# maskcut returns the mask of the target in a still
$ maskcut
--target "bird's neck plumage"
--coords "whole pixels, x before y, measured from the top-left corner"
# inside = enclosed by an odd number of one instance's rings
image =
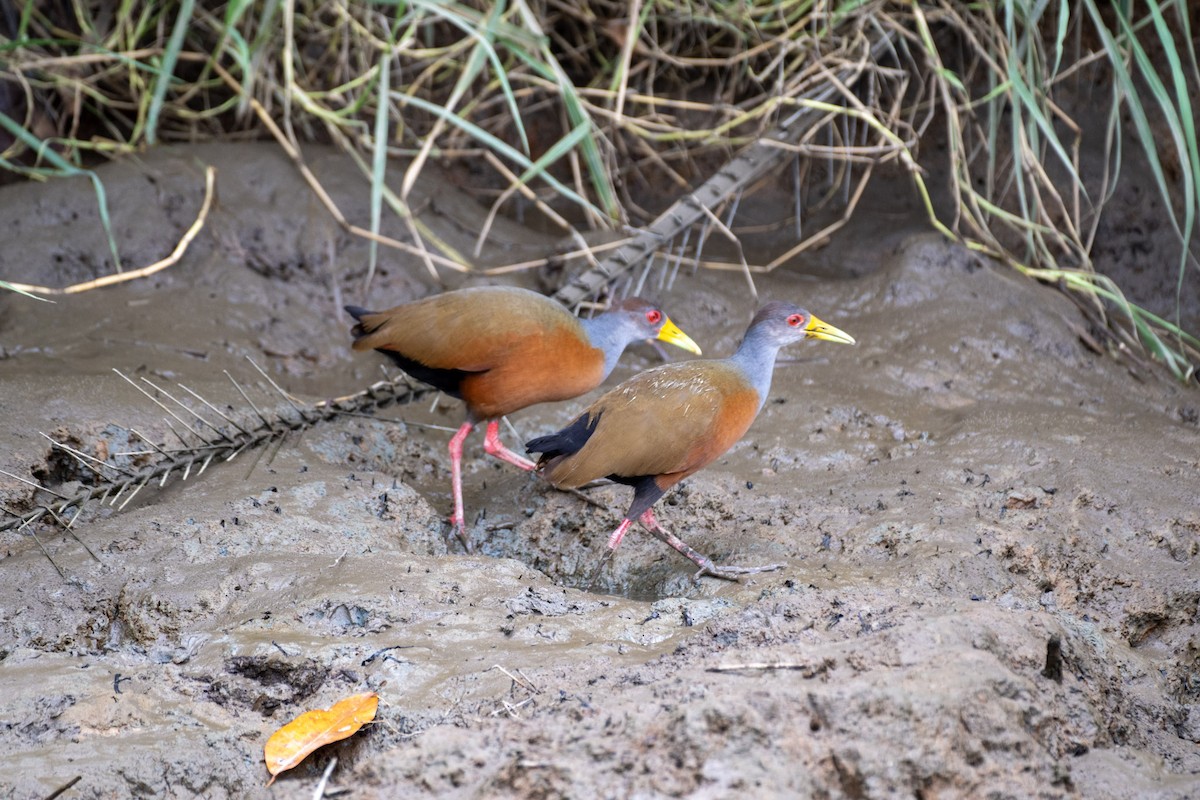
[[[580,323],[590,344],[603,352],[604,357],[603,378],[607,378],[616,365],[625,348],[642,337],[638,327],[621,314],[607,313],[591,318],[580,318]]]
[[[730,362],[742,372],[747,382],[754,388],[759,398],[759,410],[765,402],[769,393],[776,356],[781,346],[778,342],[774,341],[756,326],[747,331],[746,335],[735,354],[729,358]]]

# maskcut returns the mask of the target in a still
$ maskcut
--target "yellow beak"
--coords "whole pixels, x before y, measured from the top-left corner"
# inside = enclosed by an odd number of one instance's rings
[[[838,343],[855,344],[855,340],[852,336],[833,326],[823,322],[814,316],[810,316],[810,320],[806,326],[807,338],[815,338]]]
[[[701,355],[701,350],[692,339],[679,328],[668,318],[664,322],[656,338],[658,340],[672,344],[696,355]]]

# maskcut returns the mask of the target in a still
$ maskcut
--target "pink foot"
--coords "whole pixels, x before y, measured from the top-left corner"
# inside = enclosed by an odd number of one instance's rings
[[[699,569],[694,577],[697,581],[702,576],[706,575],[737,582],[742,575],[757,574],[781,569],[786,565],[780,564],[773,564],[757,567],[744,567],[718,566],[707,557],[697,552],[686,543],[660,526],[650,509],[640,516],[640,522],[656,537],[676,550],[697,565]]]
[[[535,467],[534,462],[507,448],[502,444],[499,438],[499,420],[490,420],[487,425],[484,445],[486,453],[527,471],[532,471]]]

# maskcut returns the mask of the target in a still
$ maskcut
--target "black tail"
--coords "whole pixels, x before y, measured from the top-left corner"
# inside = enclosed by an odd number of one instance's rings
[[[569,425],[556,433],[532,439],[525,444],[527,453],[541,453],[540,462],[544,463],[554,458],[572,455],[582,449],[595,430],[600,418],[600,413],[592,416],[586,413],[580,416]]]
[[[358,306],[351,305],[347,305],[343,308],[359,323],[352,328],[352,335],[358,338],[373,332],[374,328],[367,328],[363,322],[363,317],[377,313]]]

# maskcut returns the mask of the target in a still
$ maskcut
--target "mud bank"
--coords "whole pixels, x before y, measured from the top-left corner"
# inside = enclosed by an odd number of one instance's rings
[[[340,758],[332,782],[357,797],[729,797],[733,796],[1186,798],[1200,794],[1200,646],[1197,642],[1200,442],[1196,394],[1152,377],[1141,382],[1079,341],[1082,319],[1068,299],[983,262],[901,218],[886,227],[863,221],[816,257],[808,276],[795,268],[758,279],[760,295],[795,300],[857,337],[858,348],[814,344],[785,351],[765,410],[742,443],[659,505],[662,522],[715,559],[735,563],[786,562],[786,569],[737,584],[691,580],[691,565],[650,537],[634,533],[598,572],[607,534],[629,500],[624,486],[592,491],[607,513],[485,458],[476,439],[465,472],[475,554],[445,540],[449,495],[444,430],[461,420],[457,403],[411,406],[314,428],[260,459],[243,458],[94,517],[72,536],[39,532],[62,577],[27,532],[0,532],[1,795],[40,798],[80,775],[65,797],[308,797],[330,756]],[[162,413],[111,372],[186,384],[211,400],[245,410],[222,370],[252,382],[248,355],[298,397],[345,395],[377,379],[379,360],[350,354],[342,301],[387,305],[429,291],[429,275],[405,256],[386,252],[369,298],[361,296],[367,250],[331,223],[281,156],[266,146],[170,150],[104,170],[125,257],[134,265],[163,257],[199,207],[203,162],[219,165],[221,204],[184,262],[148,280],[45,304],[0,294],[0,470],[49,482],[81,479],[38,433],[68,438],[86,451],[127,449],[130,428],[167,439]],[[58,284],[92,277],[104,252],[87,191],[60,183],[2,189],[10,210],[0,276]],[[264,788],[263,741],[296,713],[371,688],[383,697],[378,723]],[[740,276],[705,271],[678,279],[662,302],[710,356],[731,353],[755,306]],[[455,245],[472,245],[481,211],[447,189],[423,205],[424,219]],[[313,165],[350,218],[366,217],[366,191],[337,156],[313,152]],[[498,265],[546,254],[555,240],[503,222],[487,261]],[[583,401],[532,408],[512,419],[522,439],[555,429],[583,407]],[[612,383],[657,362],[651,348],[628,351]],[[11,509],[28,502],[29,487],[0,475],[0,499]]]

